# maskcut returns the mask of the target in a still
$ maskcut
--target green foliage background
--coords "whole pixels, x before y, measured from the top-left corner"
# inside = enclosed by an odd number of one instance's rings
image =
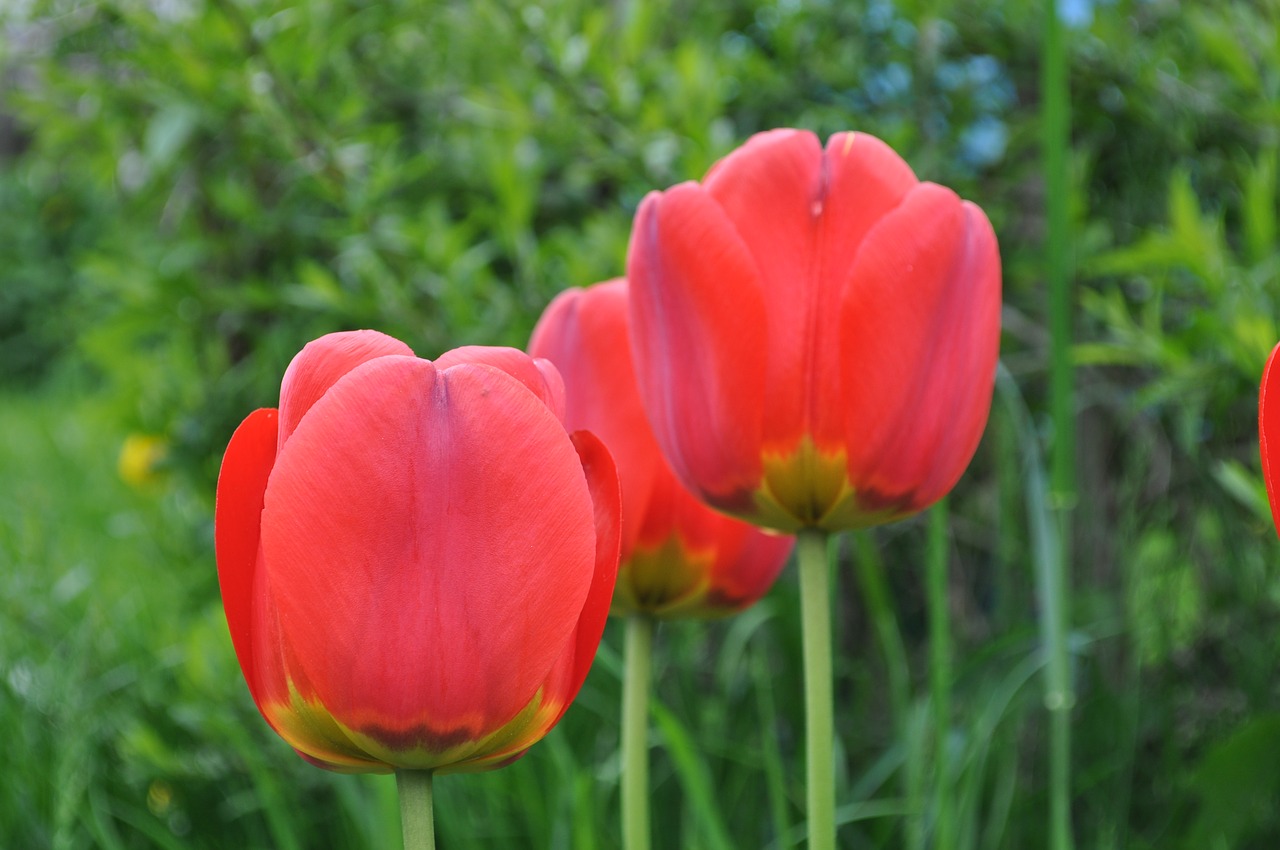
[[[938,794],[953,802],[964,848],[1044,847],[1047,757],[1031,529],[1038,515],[1027,466],[1051,440],[1038,82],[1043,9],[1011,0],[546,3],[317,0],[35,0],[0,8],[0,733],[0,844],[6,847],[391,847],[399,841],[393,786],[376,778],[334,777],[304,765],[259,720],[236,668],[216,592],[210,498],[223,446],[249,409],[274,405],[283,368],[304,342],[330,330],[371,326],[407,340],[423,357],[466,343],[523,345],[540,310],[557,291],[622,274],[631,216],[645,192],[698,176],[751,133],[777,126],[869,130],[893,144],[924,178],[947,184],[985,208],[999,234],[1006,270],[1002,385],[982,448],[951,500],[951,598],[957,675],[952,727],[932,729],[927,712],[922,520],[848,538],[837,554],[837,685],[842,841],[850,847],[925,847]],[[1280,8],[1274,0],[1198,5],[1159,0],[1067,2],[1073,142],[1070,158],[1079,492],[1072,514],[1073,826],[1080,848],[1271,848],[1280,843],[1280,559],[1257,467],[1256,390],[1263,361],[1280,333],[1277,150],[1280,145]],[[796,590],[789,572],[765,602],[731,621],[659,629],[653,775],[657,847],[791,847],[801,833],[803,737]],[[584,693],[559,729],[511,769],[437,784],[442,847],[617,847],[619,632],[611,628]],[[115,469],[126,434],[159,434],[169,450],[153,481],[129,487]],[[933,769],[936,735],[951,741],[951,773]]]

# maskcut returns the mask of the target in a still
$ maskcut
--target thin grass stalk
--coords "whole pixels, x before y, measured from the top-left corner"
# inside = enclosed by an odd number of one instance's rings
[[[1000,761],[994,781],[982,838],[981,850],[994,850],[1006,846],[1005,839],[1016,793],[1018,777],[1018,748],[1014,730],[1003,728],[998,733],[992,747]]]
[[[992,778],[988,776],[988,763],[1006,747],[1016,753],[1018,748],[1016,735],[1019,718],[1010,714],[1022,692],[1030,682],[1041,676],[1045,663],[1044,653],[1034,653],[1022,659],[997,680],[985,682],[981,688],[983,703],[980,708],[966,714],[966,744],[960,768],[956,770],[957,829],[956,850],[972,850],[978,839],[980,810],[982,798],[992,790]],[[998,822],[1008,818],[1008,803],[1002,803],[1003,813],[993,798],[987,824],[988,833],[1004,829]],[[1016,757],[1011,766],[1016,771]]]
[[[926,779],[928,756],[927,750],[931,720],[929,708],[923,700],[915,700],[910,704],[907,715],[907,725],[902,742],[904,753],[904,783],[906,787],[907,808],[913,814],[907,823],[906,850],[927,850],[928,824],[926,798]]]
[[[768,794],[770,813],[775,837],[773,846],[783,850],[789,850],[793,846],[790,840],[791,823],[788,814],[788,802],[782,755],[777,733],[778,716],[773,690],[774,685],[769,672],[766,652],[758,644],[751,655],[756,694],[762,723],[762,747],[766,790]]]
[[[1051,357],[1050,383],[1051,411],[1054,433],[1051,467],[1051,504],[1057,525],[1058,551],[1041,584],[1041,603],[1050,651],[1046,704],[1050,711],[1050,805],[1049,834],[1051,850],[1070,850],[1073,845],[1070,822],[1071,754],[1070,705],[1066,698],[1069,689],[1065,638],[1070,609],[1066,573],[1070,566],[1071,510],[1075,501],[1074,459],[1075,449],[1072,343],[1072,310],[1068,162],[1070,132],[1068,66],[1063,27],[1055,0],[1047,0],[1043,33],[1042,98],[1043,152],[1047,211],[1046,273],[1048,278]]]
[[[1072,299],[1071,276],[1068,161],[1070,123],[1067,66],[1063,29],[1057,8],[1057,0],[1047,0],[1043,38],[1042,83],[1042,138],[1047,220],[1045,267],[1049,293],[1048,316],[1050,335],[1050,403],[1054,434],[1051,462],[1051,483],[1055,509],[1065,511],[1075,499],[1074,458],[1075,429],[1074,422],[1072,335]]]
[[[734,850],[735,844],[719,811],[716,786],[704,754],[696,743],[696,737],[678,718],[674,712],[655,699],[650,705],[651,714],[673,766],[687,804],[686,811],[691,815],[683,821],[685,836],[678,846],[688,846],[716,850]]]
[[[951,723],[952,650],[949,610],[947,540],[949,517],[947,500],[943,497],[930,511],[928,526],[926,556],[926,574],[930,662],[929,674],[930,702],[933,717],[935,774],[934,803],[934,847],[955,847],[954,816],[950,780],[949,732]]]
[[[853,534],[856,557],[856,567],[860,591],[885,658],[886,675],[888,679],[890,705],[893,715],[895,734],[900,735],[907,727],[910,696],[909,670],[906,650],[888,587],[883,558],[870,531],[863,530]]]
[[[1017,433],[1009,417],[993,415],[988,426],[995,457],[998,486],[998,516],[995,529],[996,539],[994,573],[994,633],[1006,634],[1011,631],[1023,597],[1023,573],[1015,573],[1015,564],[1025,563],[1022,528],[1024,513],[1022,502],[1022,472],[1018,455]]]
[[[908,745],[910,700],[910,685],[907,655],[885,575],[883,559],[870,530],[852,534],[856,555],[855,562],[860,592],[884,657],[894,737],[906,751]],[[916,786],[908,766],[912,760],[904,754],[904,767],[901,773],[902,793],[910,810],[906,826],[907,850],[925,850],[924,807],[910,805],[921,801],[913,800],[912,788]]]
[[[997,387],[1015,423],[1024,458],[1026,504],[1040,620],[1041,643],[1046,654],[1044,704],[1050,715],[1049,850],[1070,850],[1074,847],[1070,822],[1070,720],[1074,699],[1070,676],[1066,595],[1067,581],[1058,524],[1051,508],[1039,445],[1021,394],[1009,373],[1001,363],[997,372]]]

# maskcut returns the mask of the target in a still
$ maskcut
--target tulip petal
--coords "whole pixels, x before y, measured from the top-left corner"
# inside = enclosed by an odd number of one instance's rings
[[[853,266],[841,303],[841,338],[850,480],[857,483],[862,509],[910,513],[927,506],[951,488],[966,467],[980,439],[988,415],[999,343],[1000,299],[1000,261],[994,233],[982,211],[941,186],[920,184],[868,234]]]
[[[574,633],[534,700],[514,719],[477,746],[473,757],[455,760],[438,772],[444,773],[480,771],[503,766],[517,759],[557,724],[579,691],[594,660],[607,619],[618,571],[620,492],[615,468],[605,445],[589,431],[576,431],[571,438],[579,453],[592,498],[596,525],[596,561],[590,589]]]
[[[579,455],[592,500],[596,535],[595,561],[590,586],[573,638],[547,680],[546,695],[551,702],[561,702],[560,717],[577,695],[594,660],[606,623],[617,577],[620,546],[621,491],[616,467],[604,443],[589,431],[579,430],[570,436]]]
[[[321,703],[344,728],[386,749],[376,757],[434,768],[433,755],[478,739],[509,721],[529,704],[572,634],[590,587],[595,551],[592,504],[578,457],[562,426],[541,400],[513,378],[489,366],[460,365],[444,370],[417,358],[388,356],[363,364],[335,383],[304,418],[276,461],[263,512],[263,545],[282,630]]]
[[[647,421],[635,380],[629,346],[623,344],[629,339],[627,282],[617,279],[583,289],[570,289],[557,296],[544,312],[532,335],[529,352],[552,360],[564,375],[568,402],[566,421],[568,428],[587,428],[605,443],[616,464],[622,488],[622,540],[619,572],[612,607],[613,614],[641,613],[652,616],[721,615],[748,605],[765,592],[781,569],[792,541],[767,535],[701,504],[680,484],[664,460]]]
[[[755,135],[715,166],[703,181],[704,188],[717,202],[747,248],[760,277],[769,347],[765,373],[754,380],[763,381],[770,404],[763,409],[762,435],[765,451],[785,454],[810,427],[809,418],[815,378],[808,361],[821,350],[814,323],[819,315],[817,285],[819,228],[827,189],[827,177],[820,142],[810,131],[780,129]]]
[[[810,326],[814,329],[805,367],[810,383],[807,397],[803,401],[807,430],[819,452],[831,452],[843,444],[845,432],[842,396],[841,315],[836,306],[867,235],[887,215],[899,205],[918,181],[909,166],[885,142],[864,133],[842,133],[831,136],[824,153],[825,190],[817,248],[815,298]],[[771,433],[785,434],[788,426],[786,404],[769,406],[778,416]]]
[[[335,383],[352,369],[374,358],[390,355],[413,355],[412,349],[399,340],[371,329],[328,334],[310,342],[293,358],[282,379],[280,410],[279,445],[283,446],[307,411]]]
[[[638,549],[642,563],[629,564],[629,574],[618,579],[632,583],[632,598],[638,610],[658,617],[719,616],[743,609],[765,595],[781,571],[795,541],[791,537],[764,532],[754,526],[710,510],[698,502],[670,476],[659,481],[639,536]],[[649,576],[643,575],[647,559]]]
[[[763,436],[766,452],[789,455],[803,435],[809,435],[819,451],[828,452],[838,448],[844,437],[842,406],[840,402],[839,312],[825,306],[835,304],[866,233],[918,182],[908,165],[886,144],[866,134],[844,133],[833,136],[824,150],[812,132],[777,130],[757,135],[714,167],[703,184],[717,201],[748,248],[761,277],[769,334],[766,393],[771,403],[764,409]]]
[[[258,627],[266,637],[258,643],[264,658],[273,658],[281,670],[292,666],[292,678],[286,679],[284,692],[278,696],[266,695],[261,706],[263,715],[274,730],[308,762],[333,771],[351,773],[386,773],[392,770],[391,764],[370,755],[367,749],[354,741],[349,732],[340,725],[317,699],[296,664],[285,660],[294,655],[285,648],[277,617],[273,615],[270,621],[264,620]],[[311,691],[310,696],[303,696],[298,687]],[[264,662],[264,669],[272,662]]]
[[[1260,386],[1258,431],[1263,474],[1274,523],[1280,531],[1280,344],[1271,353],[1265,366]]]
[[[715,201],[696,184],[688,183],[645,197],[636,216],[628,256],[632,343],[638,383],[656,438],[674,472],[702,499],[726,510],[750,510],[750,494],[760,481],[760,441],[767,345],[766,318],[759,277],[750,254]]]
[[[618,616],[640,615],[662,619],[720,617],[742,610],[760,599],[769,589],[783,567],[791,547],[791,538],[769,536],[750,526],[720,514],[720,521],[736,525],[719,529],[714,540],[705,543],[693,541],[694,535],[686,535],[688,524],[671,532],[655,543],[641,542],[620,569],[611,613]]]
[[[566,389],[565,425],[569,430],[588,429],[606,444],[616,466],[623,490],[621,559],[628,558],[639,532],[638,518],[646,516],[657,477],[672,477],[651,430],[635,382],[628,323],[628,294],[625,280],[619,279],[584,289],[569,289],[559,294],[545,310],[533,332],[528,349],[531,355],[551,361],[563,376]]]
[[[220,588],[234,648],[253,700],[270,726],[307,759],[333,770],[365,772],[382,769],[377,762],[367,759],[320,710],[306,702],[311,689],[296,669],[290,674],[290,653],[282,640],[277,617],[268,593],[260,546],[260,526],[266,490],[277,451],[278,412],[274,409],[261,409],[249,415],[232,436],[219,475],[215,513],[215,538]]]
[[[711,590],[701,604],[701,610],[719,614],[739,611],[755,603],[770,590],[785,566],[795,543],[795,537],[764,532],[749,526],[735,534],[719,533],[720,547],[717,551],[710,579]]]
[[[889,212],[898,206],[918,182],[909,165],[888,145],[875,137],[862,133],[839,133],[832,136],[823,152],[827,185],[822,216],[824,229],[821,250],[821,279],[825,288],[823,303],[834,303],[838,298],[866,236]]]
[[[217,485],[215,513],[215,547],[219,584],[234,650],[252,695],[261,708],[260,691],[253,650],[253,593],[258,561],[261,523],[265,492],[275,459],[277,446],[278,412],[274,409],[262,408],[251,413],[234,432],[223,458]]]
[[[704,190],[717,202],[748,250],[763,281],[770,308],[781,308],[794,319],[785,325],[793,330],[803,326],[802,315],[809,305],[806,288],[810,286],[816,236],[828,186],[821,146],[812,132],[782,129],[758,134],[715,165],[703,181]]]
[[[515,378],[543,401],[559,420],[565,421],[565,394],[564,383],[559,372],[551,363],[537,359],[515,348],[490,346],[463,346],[444,353],[434,361],[437,369],[443,370],[455,365],[467,363],[492,366]]]

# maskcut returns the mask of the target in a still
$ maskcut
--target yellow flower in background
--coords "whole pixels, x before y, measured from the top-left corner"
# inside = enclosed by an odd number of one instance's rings
[[[134,433],[128,435],[123,442],[119,453],[117,467],[120,478],[132,487],[139,489],[155,485],[159,479],[159,467],[167,456],[168,444],[166,440],[156,435]]]

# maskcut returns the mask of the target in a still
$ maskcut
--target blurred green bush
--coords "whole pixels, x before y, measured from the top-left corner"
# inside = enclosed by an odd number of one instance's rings
[[[15,362],[14,374],[33,375],[57,353],[72,353],[101,374],[129,404],[138,428],[171,436],[179,461],[210,481],[217,450],[246,408],[271,403],[281,366],[305,339],[336,329],[371,325],[404,338],[426,357],[462,343],[524,344],[533,319],[554,292],[621,274],[632,211],[646,191],[696,176],[751,132],[782,124],[809,126],[824,134],[852,126],[873,130],[916,157],[923,174],[968,183],[1003,160],[1015,86],[1000,59],[967,46],[955,26],[937,18],[920,33],[904,11],[884,2],[858,6],[690,5],[677,31],[669,14],[651,4],[533,6],[498,2],[245,4],[218,2],[41,4],[10,23],[9,63],[15,83],[6,102],[29,146],[5,171],[6,210],[23,225],[10,266],[24,277],[2,289],[17,300],[3,328],[5,351],[44,346],[37,363]]]

